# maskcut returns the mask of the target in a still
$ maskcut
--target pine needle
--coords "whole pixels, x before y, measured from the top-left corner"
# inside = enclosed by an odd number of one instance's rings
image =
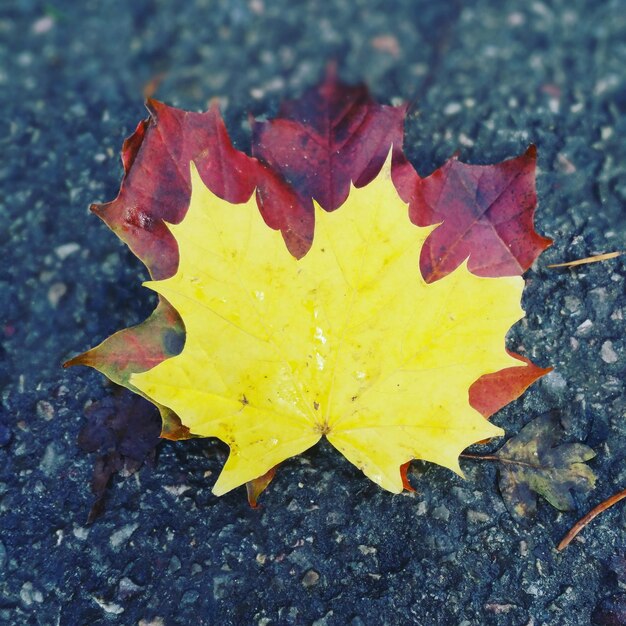
[[[561,268],[572,267],[599,262],[616,258],[624,254],[626,251],[615,251],[617,252],[606,253],[568,262],[548,265],[547,268]]]

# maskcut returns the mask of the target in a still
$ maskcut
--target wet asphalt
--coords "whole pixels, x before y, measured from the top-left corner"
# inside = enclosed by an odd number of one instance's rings
[[[562,554],[554,547],[573,522],[592,505],[626,486],[625,269],[623,258],[574,270],[548,270],[547,264],[624,248],[626,191],[626,5],[620,0],[595,3],[577,0],[523,3],[508,1],[289,2],[282,0],[88,2],[9,0],[0,6],[0,247],[0,623],[11,625],[279,626],[448,625],[564,626],[625,623],[626,510],[619,505],[599,518]],[[239,149],[249,147],[247,115],[272,116],[282,99],[295,97],[319,80],[328,61],[335,59],[346,82],[365,81],[380,102],[412,101],[406,132],[406,152],[422,176],[430,173],[457,150],[467,163],[492,163],[523,152],[530,142],[538,145],[538,230],[556,241],[527,274],[526,318],[509,336],[509,346],[556,370],[493,419],[513,434],[542,411],[558,410],[568,439],[586,442],[596,450],[597,489],[576,499],[578,510],[563,515],[542,501],[536,518],[523,525],[509,517],[497,488],[497,467],[464,461],[467,481],[435,466],[417,465],[411,477],[418,493],[395,496],[380,490],[325,444],[285,463],[257,510],[249,508],[242,489],[216,499],[209,491],[226,456],[222,444],[204,441],[163,443],[155,466],[113,481],[103,514],[92,526],[84,523],[93,499],[88,486],[94,459],[75,445],[88,405],[111,393],[98,373],[85,369],[62,370],[59,364],[120,328],[143,320],[155,305],[151,294],[139,286],[147,271],[87,208],[90,203],[114,198],[121,178],[120,145],[144,115],[142,86],[162,75],[156,98],[192,110],[203,110],[212,97],[220,97],[229,129]]]

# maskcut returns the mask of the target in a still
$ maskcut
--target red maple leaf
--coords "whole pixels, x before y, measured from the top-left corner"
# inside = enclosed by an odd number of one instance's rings
[[[450,273],[467,258],[469,271],[481,276],[494,277],[523,274],[552,241],[537,234],[533,226],[533,217],[537,202],[535,187],[536,148],[531,145],[523,155],[494,165],[479,166],[462,163],[455,156],[426,178],[421,178],[403,155],[396,155],[394,162],[393,179],[400,195],[410,206],[410,216],[413,222],[420,226],[440,224],[425,242],[420,261],[421,270],[426,282],[433,282]]]
[[[283,103],[277,118],[264,122],[254,122],[252,128],[252,153],[276,172],[294,189],[304,204],[312,208],[312,198],[327,211],[335,210],[345,202],[352,182],[356,187],[363,187],[373,180],[380,170],[393,144],[395,154],[400,154],[402,148],[403,130],[406,106],[393,107],[378,104],[371,97],[365,85],[349,86],[340,83],[331,68],[324,82],[306,92],[301,98]]]
[[[536,201],[534,184],[535,156],[534,147],[523,156],[492,166],[470,166],[453,159],[427,178],[421,179],[402,153],[403,126],[406,108],[376,104],[365,86],[348,86],[338,81],[332,69],[325,81],[296,100],[284,104],[277,119],[252,123],[252,157],[234,148],[216,104],[204,113],[191,113],[148,99],[149,118],[139,123],[135,133],[124,142],[122,153],[124,177],[116,200],[91,207],[144,263],[155,280],[174,275],[179,261],[176,243],[163,221],[179,223],[187,211],[191,192],[189,164],[193,159],[202,178],[212,192],[233,204],[246,201],[255,189],[258,206],[268,226],[280,230],[291,253],[298,258],[306,253],[313,238],[313,198],[328,211],[338,208],[347,197],[351,183],[360,188],[375,178],[393,145],[393,179],[400,194],[410,205],[410,216],[417,225],[443,224],[428,238],[421,261],[421,270],[429,283],[446,275],[469,255],[469,269],[480,275],[496,276],[522,273],[550,242],[536,234],[531,223]],[[150,368],[181,350],[185,331],[177,312],[163,299],[149,319],[136,327],[121,330],[98,346],[66,363],[92,365],[117,383],[130,387],[130,375]],[[547,371],[514,354],[524,365],[480,378],[469,392],[472,405],[487,417],[515,398]],[[162,406],[163,436],[172,439],[185,438],[189,434],[175,414]],[[270,475],[249,490],[253,502],[271,479]]]

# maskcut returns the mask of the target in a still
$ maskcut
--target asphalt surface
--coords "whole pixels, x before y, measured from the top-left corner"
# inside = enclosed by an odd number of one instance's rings
[[[573,522],[592,505],[626,486],[625,269],[623,258],[574,270],[547,270],[546,264],[624,248],[626,187],[626,6],[623,1],[481,2],[289,2],[282,0],[163,2],[5,0],[0,7],[0,248],[0,389],[0,623],[11,625],[259,625],[576,625],[625,623],[624,577],[617,565],[626,551],[626,509],[618,506],[600,517],[562,554],[554,546]],[[282,99],[296,96],[319,79],[329,59],[337,59],[342,79],[366,82],[380,101],[412,100],[405,149],[421,175],[429,174],[457,149],[468,163],[492,163],[520,153],[533,141],[539,149],[537,228],[556,242],[527,274],[526,319],[511,333],[510,346],[556,370],[493,419],[512,433],[544,410],[559,410],[569,439],[584,441],[596,449],[597,490],[577,499],[578,511],[561,515],[542,500],[536,519],[523,526],[510,519],[497,488],[497,469],[493,464],[464,462],[466,481],[434,466],[418,467],[412,477],[418,494],[394,496],[379,489],[324,444],[285,464],[256,511],[249,508],[242,489],[217,499],[209,491],[226,454],[223,445],[204,441],[166,443],[160,448],[157,466],[114,481],[104,515],[90,527],[84,524],[93,498],[88,487],[94,460],[75,445],[86,405],[110,393],[99,374],[82,367],[63,372],[61,362],[120,328],[144,319],[155,303],[141,284],[146,270],[87,208],[90,202],[112,200],[120,183],[120,144],[144,115],[141,87],[158,74],[165,76],[155,96],[171,104],[201,111],[211,97],[221,96],[229,129],[240,149],[250,142],[246,114],[272,115]]]

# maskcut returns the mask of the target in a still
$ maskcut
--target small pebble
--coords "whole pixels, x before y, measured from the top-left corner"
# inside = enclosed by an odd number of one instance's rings
[[[484,512],[480,511],[472,510],[467,510],[467,519],[468,523],[472,523],[479,524],[486,523],[490,521],[490,515]]]
[[[457,102],[453,102],[446,105],[443,110],[444,115],[449,116],[454,115],[458,113],[462,110],[462,105]]]
[[[166,485],[162,488],[171,495],[178,497],[185,493],[192,488],[188,485],[180,484],[178,485]]]
[[[132,597],[138,594],[141,589],[141,587],[133,582],[130,578],[125,577],[120,580],[118,587],[118,595],[120,600],[124,600],[128,598]]]
[[[591,290],[588,294],[594,310],[596,314],[595,319],[597,320],[608,316],[612,311],[612,300],[606,288],[600,287]]]
[[[51,443],[47,445],[39,465],[39,469],[47,476],[52,476],[55,472],[61,460],[58,453],[55,443]]]
[[[50,287],[48,291],[48,300],[50,304],[53,308],[56,308],[62,298],[67,292],[67,287],[65,283],[61,282],[54,282]]]
[[[49,401],[42,400],[37,403],[36,408],[37,416],[48,421],[54,417],[55,413],[53,405]]]
[[[25,582],[22,586],[20,593],[20,598],[25,606],[31,606],[34,602],[38,603],[42,603],[44,599],[41,591],[34,589],[32,582]]]
[[[119,530],[113,533],[110,537],[110,544],[112,548],[118,548],[127,541],[140,525],[137,523],[133,523],[125,526]]]
[[[512,610],[518,608],[517,605],[512,604],[508,603],[504,604],[496,603],[489,603],[484,606],[485,610],[486,610],[497,615],[509,613]]]
[[[526,20],[525,14],[515,11],[517,12],[510,13],[507,17],[507,21],[509,25],[515,27],[520,26],[524,24]]]
[[[446,522],[450,519],[450,512],[445,506],[441,505],[436,507],[432,511],[432,518],[439,520]]]
[[[73,242],[61,245],[55,248],[55,253],[59,259],[63,260],[72,254],[80,250],[80,244]]]
[[[600,129],[601,135],[601,139],[605,141],[609,139],[613,136],[613,128],[609,126],[605,126]]]
[[[107,613],[118,615],[124,612],[124,608],[117,604],[113,603],[108,603],[101,599],[93,597],[94,601]]]
[[[181,563],[180,559],[176,556],[174,554],[170,560],[168,567],[168,573],[173,573],[181,569]]]
[[[320,575],[314,570],[312,569],[307,571],[304,575],[302,579],[302,584],[305,588],[309,588],[319,583]]]
[[[181,600],[181,604],[185,605],[186,604],[195,604],[199,597],[199,592],[192,590],[187,590],[183,595]]]
[[[465,134],[464,133],[460,133],[458,138],[459,144],[465,147],[473,147],[474,145],[474,140],[473,140]]]
[[[89,534],[89,529],[84,527],[78,526],[74,526],[73,531],[72,530],[74,537],[82,541],[86,540]]]
[[[588,319],[584,321],[577,327],[576,334],[580,336],[581,335],[587,335],[593,326],[593,322]]]
[[[556,391],[565,389],[567,386],[567,380],[559,373],[555,371],[552,371],[544,377],[544,383],[547,387]]]
[[[556,159],[556,168],[562,173],[567,174],[571,174],[576,172],[576,166],[568,159],[566,155],[559,153]]]
[[[575,296],[569,295],[565,297],[565,307],[568,312],[573,313],[580,311],[582,304],[580,299]]]
[[[53,28],[55,23],[54,19],[50,16],[45,16],[36,20],[32,25],[32,29],[33,33],[39,35],[44,34],[48,32]]]
[[[608,364],[612,364],[617,362],[619,358],[613,347],[613,343],[609,340],[608,340],[603,343],[601,350],[601,357],[604,362]]]

